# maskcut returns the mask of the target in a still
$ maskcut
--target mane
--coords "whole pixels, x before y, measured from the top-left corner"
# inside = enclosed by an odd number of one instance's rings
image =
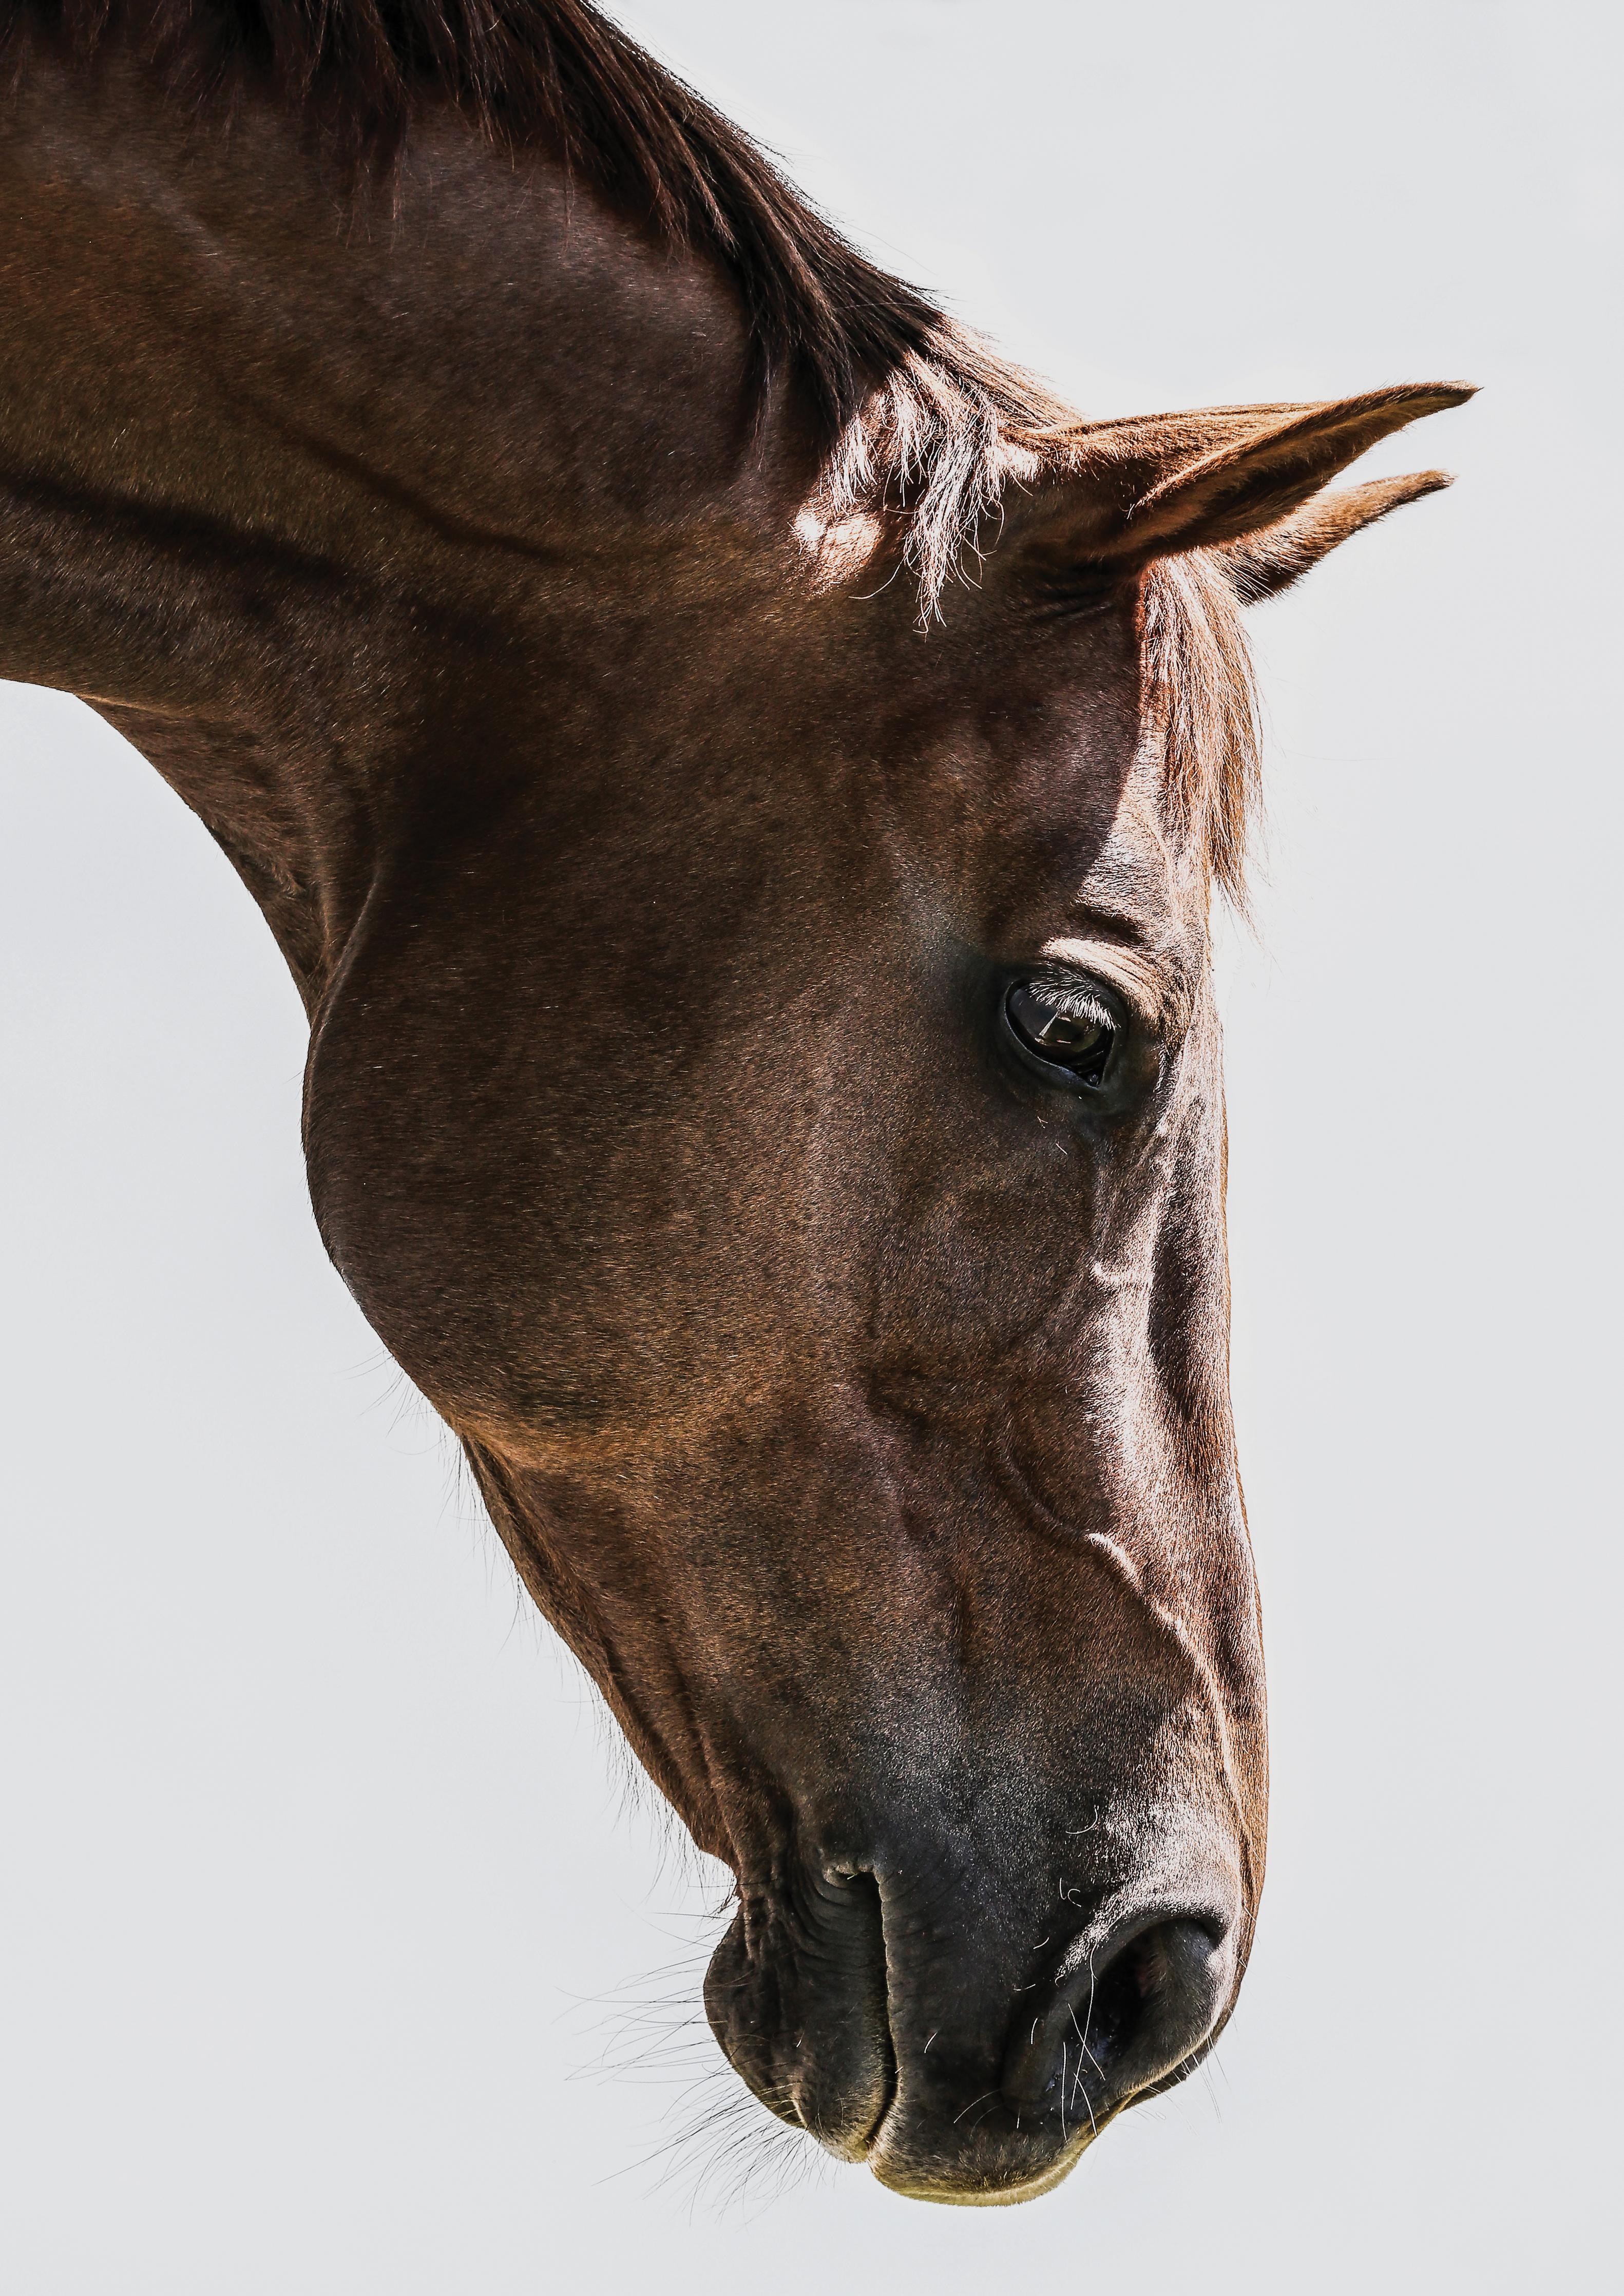
[[[1221,552],[1207,549],[1152,562],[1142,580],[1142,655],[1146,693],[1162,737],[1164,788],[1171,825],[1200,847],[1209,873],[1241,911],[1246,908],[1244,875],[1248,832],[1260,805],[1261,757],[1255,683],[1240,600]]]
[[[417,110],[432,102],[455,104],[475,130],[500,145],[543,145],[616,209],[671,246],[708,251],[733,279],[742,301],[759,404],[775,375],[791,374],[805,390],[825,458],[820,504],[833,522],[850,511],[883,509],[897,515],[926,619],[997,504],[1011,462],[1036,471],[1049,439],[1077,423],[1076,411],[912,286],[870,262],[784,178],[767,154],[584,0],[0,0],[0,51],[18,78],[34,42],[87,70],[115,35],[185,107],[226,115],[257,91],[312,127],[355,176],[390,172]],[[1202,840],[1214,876],[1238,897],[1246,821],[1257,778],[1252,691],[1232,585],[1193,559],[1153,566],[1144,578],[1145,668],[1167,729],[1169,791],[1177,825]]]

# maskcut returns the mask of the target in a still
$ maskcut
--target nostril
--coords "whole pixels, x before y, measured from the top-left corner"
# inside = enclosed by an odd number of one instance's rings
[[[734,2067],[771,2112],[792,2126],[802,2127],[842,2159],[864,2158],[897,2090],[897,2063],[890,2027],[883,1911],[878,1881],[870,1871],[815,1871],[798,1876],[794,1896],[757,1899],[751,1922],[744,1906],[717,1948],[705,1980],[705,2008],[712,2030]]]
[[[1231,1952],[1221,1927],[1200,1920],[1175,1917],[1103,1939],[1092,1954],[1079,1948],[1063,1966],[1050,2002],[1018,2020],[1006,2054],[1003,2085],[1005,2098],[1021,2112],[1055,2112],[1062,2120],[1097,2120],[1175,2070],[1212,2031],[1229,1988]]]
[[[1074,2052],[1101,2070],[1119,2061],[1130,2046],[1164,1988],[1171,1958],[1162,1929],[1154,1929],[1132,1940],[1090,1985],[1087,1997],[1074,2005],[1081,2011],[1080,2025],[1073,2013],[1065,2021],[1073,2027]]]

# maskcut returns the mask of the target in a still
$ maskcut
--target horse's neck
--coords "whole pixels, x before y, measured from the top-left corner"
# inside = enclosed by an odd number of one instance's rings
[[[701,531],[747,550],[783,531],[786,457],[765,451],[745,408],[742,332],[732,295],[709,266],[655,250],[538,159],[515,168],[447,116],[417,130],[398,187],[345,201],[330,169],[282,119],[250,108],[227,135],[202,127],[110,54],[94,86],[43,62],[31,64],[0,147],[0,675],[80,693],[132,736],[215,831],[261,902],[308,996],[316,996],[409,794],[427,777],[478,770],[519,680],[531,725],[546,720],[548,677],[570,678],[623,593],[666,589]]]

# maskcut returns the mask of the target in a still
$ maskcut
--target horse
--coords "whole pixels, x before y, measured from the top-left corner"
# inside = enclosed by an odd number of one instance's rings
[[[1259,756],[1243,616],[1374,520],[1448,483],[1442,472],[1332,486],[1376,441],[1470,395],[1460,384],[1384,387],[1343,399],[1091,420],[843,241],[748,140],[580,0],[3,0],[9,111],[0,165],[0,675],[78,693],[130,740],[205,823],[263,912],[309,1013],[303,1141],[324,1243],[376,1333],[455,1433],[524,1587],[595,1680],[641,1765],[736,1890],[704,1999],[720,2047],[770,2112],[906,2195],[994,2204],[1053,2187],[1117,2113],[1187,2076],[1224,2030],[1248,1962],[1263,1881],[1267,1788],[1263,1647],[1228,1395],[1224,1087],[1210,943],[1213,900],[1240,898]]]

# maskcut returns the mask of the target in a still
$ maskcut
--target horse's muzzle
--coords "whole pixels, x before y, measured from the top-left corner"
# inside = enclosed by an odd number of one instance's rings
[[[928,1963],[916,1963],[910,1939],[890,1935],[882,1884],[863,1873],[821,1876],[794,1898],[747,1897],[709,1968],[705,2001],[714,2031],[734,2067],[769,2109],[847,2161],[864,2161],[891,2188],[916,2197],[988,2205],[1032,2196],[1059,2181],[1108,2121],[1130,2103],[1180,2079],[1207,2052],[1227,2013],[1239,1980],[1234,1919],[1210,1893],[1141,1894],[1131,1910],[1101,1914],[1035,1968],[1012,1961],[986,1933],[936,1940]]]

